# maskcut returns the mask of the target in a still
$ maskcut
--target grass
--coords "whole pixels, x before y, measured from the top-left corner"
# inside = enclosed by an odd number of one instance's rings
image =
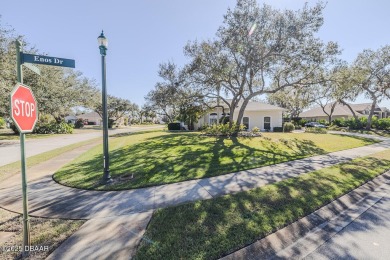
[[[345,127],[344,128],[338,127],[334,127],[334,126],[328,130],[335,131],[340,131],[354,133],[365,134],[377,136],[386,137],[390,137],[390,132],[387,130],[379,130],[375,129],[367,130],[363,129],[357,130],[352,130]]]
[[[102,146],[97,146],[81,156],[55,173],[54,179],[62,184],[83,189],[110,190],[117,190],[137,188],[215,176],[247,169],[294,160],[315,155],[371,144],[376,141],[368,139],[336,135],[266,133],[265,137],[245,138],[220,138],[202,136],[197,133],[171,133],[158,131],[149,133],[141,133],[126,135],[110,140],[110,169],[114,182],[108,186],[100,185],[102,158]]]
[[[3,140],[18,140],[20,139],[20,135],[16,135],[12,130],[8,129],[0,129],[0,141]],[[46,138],[54,135],[50,134],[33,134],[29,133],[27,134],[26,135],[26,139],[31,139]]]
[[[36,251],[30,253],[29,259],[44,259],[60,245],[64,241],[77,230],[78,230],[85,220],[74,220],[52,219],[30,217],[30,235],[31,245],[39,247],[47,247],[48,250]],[[0,259],[21,259],[21,252],[7,252],[6,249],[12,246],[23,246],[23,219],[22,215],[10,212],[0,208],[0,232],[12,232],[13,235],[8,239],[2,243],[0,243]]]
[[[324,205],[389,169],[390,165],[390,149],[372,156],[358,159],[350,162],[327,168],[249,191],[208,200],[191,203],[169,208],[157,210],[154,214],[138,250],[135,259],[218,259],[252,243],[314,211]]]
[[[97,141],[99,139],[93,139],[91,140],[90,140],[74,144],[59,148],[43,153],[33,156],[30,157],[26,159],[27,167],[28,168],[53,158],[62,154],[69,151],[73,150],[77,148]],[[20,161],[16,161],[18,162],[11,163],[3,166],[0,166],[0,181],[1,181],[19,172],[20,172]]]

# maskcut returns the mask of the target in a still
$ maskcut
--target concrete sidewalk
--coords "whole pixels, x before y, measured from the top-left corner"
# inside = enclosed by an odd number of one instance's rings
[[[240,192],[269,184],[343,162],[359,157],[370,155],[390,148],[390,140],[370,145],[289,162],[208,178],[145,188],[120,191],[98,191],[84,190],[66,187],[57,183],[52,180],[52,175],[55,171],[81,154],[83,149],[76,149],[36,166],[31,167],[28,171],[29,176],[34,176],[35,181],[29,180],[28,190],[30,215],[35,216],[76,219],[87,219],[118,216],[153,210],[192,201],[209,199],[215,197]],[[13,211],[20,212],[22,207],[20,177],[15,176],[0,183],[0,206]]]
[[[39,139],[29,139],[27,135],[25,149],[26,154],[26,158],[42,153],[62,147],[73,144],[89,140],[100,137],[102,137],[102,131],[96,131],[96,132],[73,134],[56,135],[56,136]],[[3,143],[7,145],[0,145],[0,166],[15,162],[20,160],[20,144],[18,140],[13,140],[11,141],[0,141],[0,143]],[[132,127],[121,129],[115,129],[109,130],[109,135],[113,135],[121,133],[142,131],[149,130],[161,129],[164,127],[159,125],[158,126],[138,127]]]

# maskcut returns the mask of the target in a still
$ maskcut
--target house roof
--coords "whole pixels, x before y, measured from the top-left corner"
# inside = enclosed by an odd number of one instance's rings
[[[89,112],[91,113],[82,114],[78,116],[78,118],[92,120],[100,120],[101,118],[99,114],[95,112]]]
[[[352,112],[351,111],[347,106],[340,103],[337,103],[333,112],[332,116],[344,116],[348,117],[353,116]],[[316,107],[301,113],[299,117],[309,118],[328,116],[323,112],[322,108],[318,106],[319,107]],[[372,103],[361,103],[359,104],[349,104],[351,107],[355,112],[357,116],[361,116],[365,114],[364,111],[370,111]],[[388,109],[384,107],[380,108],[377,104],[376,107],[374,111],[388,111]],[[325,112],[330,113],[332,103],[325,106]]]
[[[280,107],[265,103],[256,101],[251,101],[247,104],[246,109],[246,111],[268,111],[272,110],[279,111],[283,111],[287,109],[285,109]],[[226,104],[222,101],[220,101],[220,105],[225,106],[223,107],[228,108]],[[241,102],[243,101],[239,102],[238,108],[240,108],[243,102]],[[231,99],[227,99],[228,102],[231,102]],[[213,104],[216,105],[216,103]]]
[[[316,107],[301,113],[298,117],[304,117],[304,118],[327,116],[323,111],[321,107],[319,106],[317,107]],[[338,103],[335,107],[332,116],[344,116],[348,117],[353,116],[353,115],[350,109],[345,105]],[[334,103],[332,103],[325,106],[325,111],[330,114],[331,109],[331,105]],[[357,115],[361,115],[362,114],[358,112],[351,106],[354,110]]]
[[[371,105],[373,104],[369,103],[362,103],[360,104],[350,104],[350,105],[354,110],[358,112],[366,110],[370,110],[371,109]],[[378,106],[376,106],[376,109],[380,107]]]

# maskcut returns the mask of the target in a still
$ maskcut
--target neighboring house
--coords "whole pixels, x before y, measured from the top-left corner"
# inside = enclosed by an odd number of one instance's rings
[[[317,121],[323,119],[328,121],[329,119],[328,115],[323,111],[321,107],[316,107],[301,113],[299,116],[300,117],[309,121]],[[335,107],[332,116],[332,120],[338,118],[345,118],[345,119],[354,117],[351,111],[346,105],[338,103]],[[359,117],[368,117],[371,107],[371,103],[363,103],[361,104],[349,104],[355,113]],[[387,108],[376,106],[373,114],[379,118],[386,118],[390,116],[390,112]],[[329,114],[331,110],[333,103],[325,106],[325,111]]]
[[[82,114],[77,117],[78,119],[82,119],[84,122],[85,123],[91,123],[95,125],[100,125],[102,124],[102,120],[99,114],[95,112],[89,112],[91,113]]]
[[[66,123],[76,124],[74,123],[77,121],[77,117],[73,115],[68,115],[70,116],[66,116],[64,119]]]
[[[274,127],[282,127],[283,118],[282,114],[285,109],[272,105],[264,103],[252,101],[248,103],[244,112],[242,122],[249,131],[255,127],[257,127],[262,131],[268,130],[272,131]],[[200,118],[195,126],[197,128],[207,125],[218,124],[220,120],[224,115],[229,116],[229,109],[225,103],[221,102],[220,105],[222,106],[217,106],[211,110],[206,114]],[[235,112],[233,116],[233,120],[236,121],[239,113],[240,105],[235,109]]]

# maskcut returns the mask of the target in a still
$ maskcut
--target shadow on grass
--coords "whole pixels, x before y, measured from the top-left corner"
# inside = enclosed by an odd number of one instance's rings
[[[115,134],[110,136],[111,137],[123,137],[127,136],[138,135],[147,133],[156,132],[162,132],[162,130],[145,130],[145,131],[129,132]]]
[[[373,139],[360,136],[345,135],[341,134],[333,134],[333,133],[330,135],[335,135],[345,139],[353,137],[355,139],[363,141],[369,143],[376,143],[381,141],[373,140]],[[364,134],[368,134],[366,133],[361,133]],[[353,131],[352,133],[354,133]],[[368,135],[370,135],[369,133]]]
[[[145,234],[148,240],[141,243],[135,259],[218,259],[248,245],[289,224],[310,213],[385,171],[390,167],[390,161],[371,158],[364,158],[324,170],[311,173],[246,192],[240,193],[159,210],[154,215]],[[288,236],[279,238],[282,245],[288,241]],[[361,196],[351,197],[352,202],[357,202]],[[269,243],[263,250],[272,250]],[[256,259],[263,259],[258,250]],[[296,235],[301,231],[293,230],[291,235]],[[348,208],[341,201],[340,207]],[[333,257],[341,256],[335,251]],[[380,225],[384,223],[374,223]]]
[[[215,176],[298,159],[314,155],[327,153],[309,140],[300,140],[296,139],[280,141],[271,141],[260,138],[240,138],[206,137],[195,134],[177,133],[148,138],[143,142],[119,148],[110,152],[110,168],[114,182],[108,189],[124,189],[144,187]],[[91,159],[65,167],[55,174],[55,180],[70,186],[89,189],[106,189],[100,184],[102,159],[102,155],[96,155]],[[139,131],[131,135],[140,135]]]

